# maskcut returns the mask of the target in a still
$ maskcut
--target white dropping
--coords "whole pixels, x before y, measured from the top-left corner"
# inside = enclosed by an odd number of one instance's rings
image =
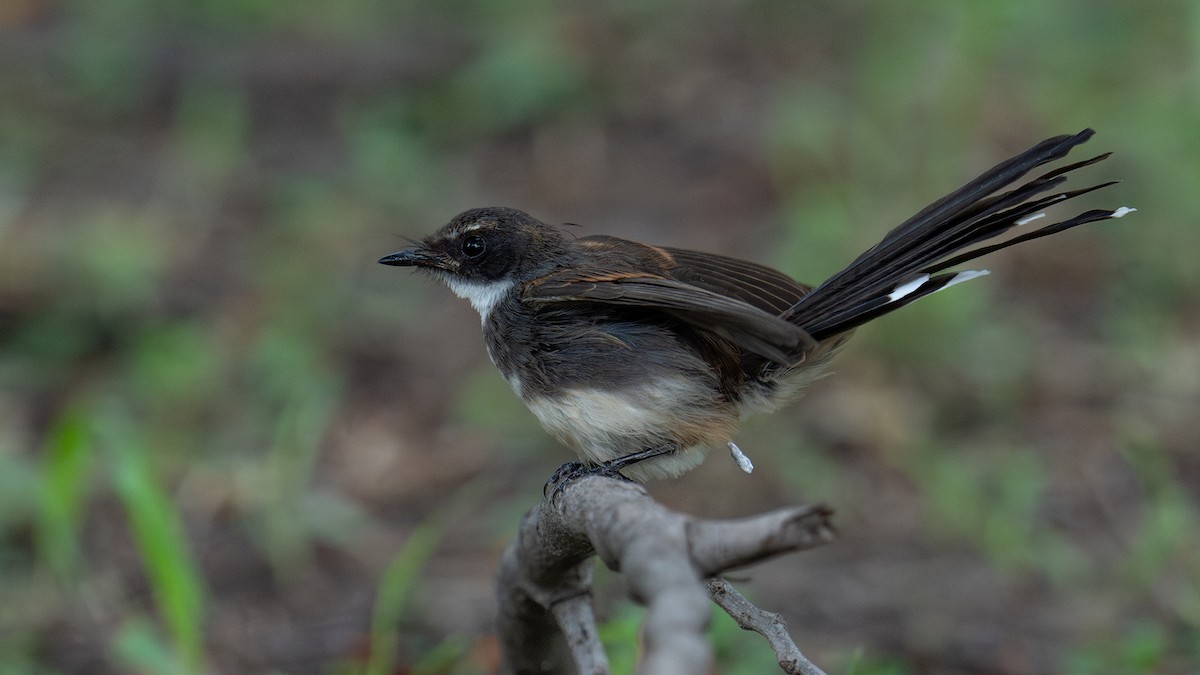
[[[748,474],[752,473],[754,469],[754,465],[747,455],[733,442],[729,441],[727,445],[734,460],[742,471]]]
[[[467,299],[479,314],[483,323],[487,321],[489,314],[495,307],[515,285],[515,280],[503,280],[491,282],[478,282],[468,281],[448,275],[445,275],[444,281],[453,293],[459,297]]]
[[[897,287],[889,294],[888,298],[889,302],[894,302],[916,291],[925,283],[929,280],[930,276],[927,274],[922,274],[916,278]]]
[[[1046,217],[1046,213],[1042,212],[1027,216],[1016,221],[1016,226],[1022,226],[1039,219]]]
[[[1111,217],[1115,219],[1120,218],[1130,213],[1137,211],[1137,209],[1135,208],[1121,206],[1113,212]]]

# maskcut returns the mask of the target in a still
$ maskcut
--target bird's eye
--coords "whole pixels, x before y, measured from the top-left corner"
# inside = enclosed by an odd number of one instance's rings
[[[469,259],[476,259],[483,255],[487,248],[484,238],[478,235],[470,235],[463,239],[461,246],[462,253]]]

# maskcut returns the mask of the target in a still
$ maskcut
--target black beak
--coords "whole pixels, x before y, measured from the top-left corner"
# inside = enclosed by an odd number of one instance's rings
[[[386,256],[377,261],[381,264],[393,266],[411,266],[444,268],[446,262],[442,256],[420,247],[412,247]]]

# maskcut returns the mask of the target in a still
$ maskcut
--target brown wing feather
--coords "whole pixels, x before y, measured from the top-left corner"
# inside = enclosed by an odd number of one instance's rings
[[[593,248],[592,262],[587,266],[560,270],[528,283],[523,294],[524,301],[535,305],[565,302],[590,302],[661,310],[702,331],[708,332],[734,343],[750,352],[779,363],[789,363],[815,344],[803,330],[755,304],[667,276],[673,262],[673,256],[662,249],[605,237],[603,242],[591,237],[585,246],[604,246],[603,250]]]
[[[676,267],[670,271],[670,277],[710,290],[737,298],[772,314],[780,314],[789,308],[808,292],[810,288],[771,268],[751,262],[730,257],[681,249],[664,248],[676,260]]]
[[[726,256],[683,249],[653,246],[606,235],[594,235],[577,239],[577,245],[604,260],[604,266],[610,270],[630,269],[640,273],[650,272],[745,302],[771,314],[779,314],[788,309],[811,290],[809,286],[799,283],[781,272],[759,264]]]

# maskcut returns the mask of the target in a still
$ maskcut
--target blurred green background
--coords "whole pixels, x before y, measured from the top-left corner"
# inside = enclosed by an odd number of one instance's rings
[[[768,609],[783,611],[804,652],[834,673],[1200,673],[1200,6],[1193,2],[866,3],[748,0],[585,3],[256,0],[0,0],[0,673],[482,673],[496,668],[490,577],[522,511],[539,499],[542,481],[569,455],[542,432],[486,361],[474,311],[440,287],[374,261],[474,205],[517,205],[552,223],[763,260],[812,283],[837,269],[899,221],[993,163],[1047,136],[1094,126],[1101,133],[1079,153],[1117,152],[1075,181],[1124,180],[1080,207],[1138,206],[1139,213],[991,256],[992,276],[935,296],[865,329],[800,404],[748,425],[738,440],[760,469],[745,477],[719,452],[699,471],[650,489],[667,504],[706,516],[729,516],[821,499],[838,508],[839,543],[750,570],[741,586]],[[619,579],[603,574],[601,603],[617,673],[634,660],[638,609],[619,600]],[[720,619],[713,629],[722,674],[773,672],[766,643]]]

